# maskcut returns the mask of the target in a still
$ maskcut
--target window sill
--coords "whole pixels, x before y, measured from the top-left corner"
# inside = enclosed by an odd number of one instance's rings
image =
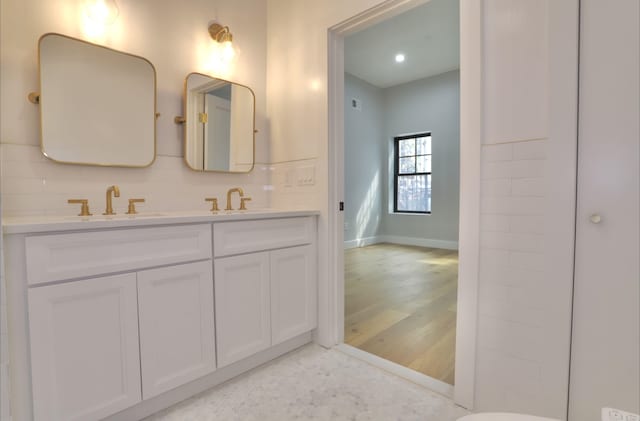
[[[427,213],[420,213],[402,212],[398,212],[390,211],[389,214],[392,215],[412,216],[430,216],[431,214],[431,212]]]

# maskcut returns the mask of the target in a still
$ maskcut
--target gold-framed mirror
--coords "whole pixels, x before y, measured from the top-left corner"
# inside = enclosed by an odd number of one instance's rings
[[[255,95],[249,87],[236,83],[193,72],[187,75],[184,84],[184,117],[176,117],[176,122],[184,124],[184,159],[188,167],[196,171],[235,173],[247,173],[253,170],[255,158]]]
[[[154,162],[156,154],[156,71],[151,62],[144,58],[64,35],[48,32],[39,39],[38,48],[40,89],[37,96],[40,108],[41,126],[41,150],[45,156],[57,162],[69,164],[123,167],[147,167]]]

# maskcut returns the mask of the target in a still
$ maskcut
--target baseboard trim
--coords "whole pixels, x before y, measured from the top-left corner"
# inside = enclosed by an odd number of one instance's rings
[[[453,250],[458,250],[458,241],[452,241],[433,239],[413,237],[409,237],[388,235],[378,236],[382,240],[379,242],[384,242],[396,244],[417,246]]]
[[[349,249],[368,246],[382,242],[379,236],[372,236],[374,237],[369,237],[352,240],[346,241],[344,243],[344,249]]]
[[[402,245],[406,245],[453,250],[458,250],[458,241],[452,241],[413,237],[386,235],[377,236],[369,237],[346,241],[344,243],[344,249],[350,249],[359,247],[363,247],[375,244],[384,243],[389,243]]]
[[[334,349],[361,360],[369,364],[423,387],[451,399],[453,398],[454,386],[448,384],[411,369],[346,344],[342,343],[335,346]]]

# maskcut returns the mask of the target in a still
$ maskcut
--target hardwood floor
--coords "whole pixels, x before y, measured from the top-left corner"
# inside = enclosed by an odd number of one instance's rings
[[[345,343],[450,384],[454,383],[454,367],[458,258],[457,251],[390,244],[383,243],[365,247],[345,250]]]

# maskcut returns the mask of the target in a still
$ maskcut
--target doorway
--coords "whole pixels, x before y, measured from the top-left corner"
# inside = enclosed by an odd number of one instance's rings
[[[459,2],[452,0],[433,0],[345,37],[344,59],[345,113],[344,117],[345,197],[345,343],[452,386],[454,381],[459,193]]]
[[[473,394],[477,297],[478,241],[477,231],[479,210],[479,167],[480,147],[476,137],[470,134],[480,132],[480,36],[481,9],[477,3],[462,0],[460,6],[460,122],[460,167],[465,168],[460,175],[459,257],[458,292],[454,294],[459,310],[454,325],[455,357],[453,383],[457,386],[444,389],[424,379],[431,379],[412,369],[396,370],[399,365],[380,358],[377,364],[400,375],[454,397],[455,402],[467,408],[473,408]],[[348,178],[346,168],[355,162],[345,162],[345,110],[352,106],[367,107],[367,103],[345,96],[345,38],[420,5],[425,5],[425,1],[390,1],[329,29],[329,79],[330,113],[329,125],[330,137],[330,181],[329,204],[336,207],[347,197],[346,209],[355,202],[344,192],[344,180]],[[346,212],[338,212],[335,218],[329,216],[330,243],[335,245],[331,252],[334,263],[330,265],[336,280],[336,334],[338,343],[346,343],[348,339],[345,335],[345,293],[346,289],[344,248],[345,240],[350,241],[345,235]],[[375,172],[370,180],[388,187],[389,179],[381,170],[376,179]],[[390,202],[388,197],[378,199],[372,188],[369,199],[382,201],[385,213]],[[370,240],[365,230],[355,243],[359,246],[366,245]],[[392,148],[394,135],[422,134],[398,132],[387,136],[387,148]],[[439,248],[443,245],[422,243],[403,246],[417,248],[422,247]],[[366,352],[347,346],[352,354],[358,354],[366,359]],[[391,175],[392,162],[386,161],[384,172]],[[386,237],[382,242],[393,243],[395,239]],[[391,156],[383,147],[387,160]],[[362,154],[357,162],[365,161]],[[347,220],[347,229],[352,227]],[[418,130],[429,130],[428,126]]]

